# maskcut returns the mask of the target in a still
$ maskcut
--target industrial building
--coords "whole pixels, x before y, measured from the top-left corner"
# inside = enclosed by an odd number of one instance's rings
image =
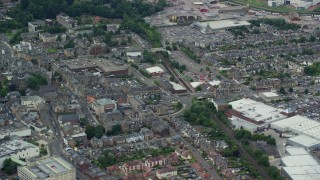
[[[245,98],[239,100],[228,103],[232,108],[233,109],[229,109],[226,113],[227,117],[231,120],[231,122],[235,127],[236,128],[243,128],[248,130],[252,132],[262,129],[266,128],[273,122],[275,122],[286,118],[286,116],[282,114],[284,110],[272,107],[260,102]]]
[[[0,139],[3,139],[8,136],[13,136],[15,135],[20,137],[24,137],[31,136],[31,129],[24,126],[21,124],[15,123],[13,124],[6,125],[4,126],[0,126]]]
[[[320,141],[314,138],[309,137],[304,135],[300,135],[287,139],[287,145],[289,145],[299,147],[305,148],[307,150],[312,151],[310,150],[315,150],[320,148]]]
[[[40,151],[38,146],[32,144],[25,141],[20,140],[19,137],[15,136],[11,137],[9,138],[11,139],[6,140],[2,140],[0,143],[0,168],[3,168],[3,163],[6,159],[11,158],[13,161],[21,159],[26,159],[39,156],[39,153]]]
[[[27,162],[27,166],[19,166],[18,169],[18,175],[19,179],[24,180],[40,180],[38,179],[45,180],[75,180],[76,178],[76,171],[75,167],[61,157],[56,156],[58,157],[51,157],[33,162]]]
[[[320,122],[315,121],[303,116],[298,115],[276,122],[272,123],[270,127],[276,130],[283,132],[288,132],[286,131],[292,132],[298,134],[303,134],[316,139],[320,140]]]
[[[285,156],[281,159],[282,171],[283,175],[289,179],[289,180],[304,179],[319,179],[320,177],[320,166],[318,161],[306,151],[304,149],[295,147],[287,147],[286,150],[287,156]]]
[[[245,21],[241,21],[234,19],[228,19],[224,20],[212,21],[200,22],[196,22],[191,25],[192,27],[197,29],[201,32],[205,34],[209,34],[214,31],[225,30],[235,27],[244,26],[249,26],[250,24],[249,22]]]

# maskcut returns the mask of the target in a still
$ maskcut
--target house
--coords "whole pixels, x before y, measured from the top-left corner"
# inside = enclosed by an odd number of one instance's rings
[[[26,106],[28,109],[37,110],[39,108],[41,104],[45,104],[45,100],[42,98],[38,96],[22,96],[21,99],[21,104],[22,106]]]
[[[153,132],[155,137],[164,137],[169,136],[170,132],[169,131],[169,126],[164,124],[159,124],[159,125],[155,127],[154,126],[152,130]]]
[[[114,137],[114,140],[115,144],[119,145],[120,144],[125,144],[126,142],[126,138],[123,136],[118,136]]]
[[[95,138],[97,137],[93,137],[90,141],[92,147],[95,148],[102,148],[103,146],[104,145],[102,140],[100,139]]]
[[[184,149],[177,149],[179,150],[175,150],[175,153],[182,158],[186,160],[187,159],[192,159],[192,156],[191,156],[189,151]]]
[[[144,163],[141,161],[134,161],[126,163],[122,166],[122,168],[125,174],[132,172],[131,171],[139,170],[143,170],[144,168]]]
[[[157,170],[156,175],[157,178],[162,179],[167,179],[169,178],[177,175],[177,169],[175,168],[167,168],[163,169]]]
[[[79,125],[80,123],[80,117],[76,114],[66,114],[58,116],[59,123],[62,125],[64,124]]]
[[[166,160],[167,164],[178,164],[179,162],[179,158],[177,154],[175,153],[173,153],[169,155],[166,157]]]
[[[160,155],[162,156],[152,157],[150,158],[145,161],[145,166],[149,168],[151,168],[158,165],[160,166],[164,166],[166,164],[166,160],[164,156]]]

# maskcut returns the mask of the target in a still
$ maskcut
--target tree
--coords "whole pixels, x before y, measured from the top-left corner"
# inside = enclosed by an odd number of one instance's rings
[[[307,90],[306,88],[304,91],[305,94],[308,94],[309,92],[308,88]]]
[[[194,89],[198,92],[199,91],[202,91],[202,87],[201,86],[198,86]]]
[[[285,88],[284,87],[280,87],[279,93],[280,91],[281,94],[285,94],[286,92],[285,93]]]
[[[2,169],[6,174],[11,175],[15,173],[17,169],[17,165],[14,161],[13,162],[11,158],[7,158],[9,159],[5,159],[3,163],[3,167]]]
[[[170,77],[170,81],[175,81],[175,77],[171,75]]]
[[[294,91],[292,87],[290,87],[288,91],[291,93],[295,92]]]
[[[69,6],[73,5],[74,1],[75,0],[67,0],[67,2]]]
[[[181,110],[183,106],[184,105],[180,102],[178,102],[175,106],[176,111],[177,110]]]
[[[121,125],[119,124],[115,124],[117,125],[113,125],[111,129],[112,130],[110,130],[105,133],[109,136],[112,136],[121,134],[123,132],[122,129]]]
[[[29,5],[29,0],[21,0],[21,3],[20,1],[21,8],[25,10]]]

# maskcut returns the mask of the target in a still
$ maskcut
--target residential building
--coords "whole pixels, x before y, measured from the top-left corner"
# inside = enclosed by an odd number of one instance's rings
[[[11,139],[1,141],[0,144],[0,168],[3,168],[3,163],[6,159],[10,158],[13,160],[25,159],[32,158],[38,156],[39,156],[39,147],[30,143],[21,140],[16,136],[12,137],[9,138]]]
[[[130,173],[132,171],[139,170],[143,170],[144,166],[144,163],[141,161],[133,161],[131,162],[125,163],[122,168],[125,173]]]
[[[80,117],[76,114],[63,114],[65,115],[60,115],[58,118],[60,125],[66,124],[77,125],[80,123]]]
[[[156,175],[157,178],[162,179],[167,179],[169,178],[177,175],[177,171],[176,168],[167,168],[163,169],[157,170]]]
[[[36,162],[29,162],[28,161],[27,166],[19,166],[18,169],[18,175],[19,179],[24,180],[40,180],[38,179],[45,180],[75,180],[76,178],[76,170],[74,166],[61,157],[57,156],[53,157],[51,157],[35,161]]]
[[[126,143],[134,143],[135,142],[144,140],[144,135],[139,133],[133,133],[135,134],[131,134],[126,137]]]
[[[161,156],[154,157],[150,158],[145,161],[145,166],[149,168],[151,168],[158,165],[160,166],[164,166],[166,164],[166,160],[164,156],[161,155]]]

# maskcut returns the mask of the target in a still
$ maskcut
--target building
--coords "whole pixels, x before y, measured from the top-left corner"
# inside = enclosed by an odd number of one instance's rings
[[[167,168],[158,170],[157,169],[156,176],[159,180],[160,179],[167,179],[174,176],[177,176],[177,172],[176,168]]]
[[[28,161],[27,166],[19,166],[18,169],[18,175],[19,179],[24,180],[40,180],[38,179],[45,180],[75,180],[76,178],[76,171],[75,167],[61,157],[57,156],[55,157],[51,157],[44,159],[38,160],[34,162],[29,162]]]
[[[175,13],[168,16],[170,22],[180,24],[188,24],[196,21],[200,21],[201,19],[201,17],[194,13]]]
[[[65,28],[70,29],[77,27],[77,21],[68,16],[64,14],[60,14],[56,16],[56,18],[59,24],[60,24],[65,27]]]
[[[0,129],[0,139],[4,139],[5,137],[12,136],[17,135],[15,136],[24,137],[31,136],[31,129],[21,125],[10,124],[10,125],[1,126]]]
[[[17,136],[11,138],[7,140],[2,140],[0,143],[0,168],[3,168],[3,163],[6,159],[11,158],[12,158],[12,160],[26,159],[35,157],[39,156],[39,153],[40,151],[38,146],[32,144],[25,141],[20,140]]]
[[[95,58],[76,58],[78,59],[65,60],[54,63],[53,64],[52,66],[55,71],[61,72],[65,71],[71,72],[75,72],[75,73],[87,70],[89,72],[95,73],[99,73],[105,76],[112,77],[117,76],[121,76],[125,75],[129,76],[131,75],[131,71],[130,67],[126,66],[124,62],[123,61],[115,60],[110,61],[110,60],[106,61],[105,59]]]
[[[132,171],[139,170],[143,170],[144,166],[144,163],[141,161],[133,161],[131,162],[125,163],[122,168],[125,173],[130,173]]]
[[[140,62],[143,57],[141,52],[126,52],[127,60],[128,63],[132,62],[130,63]]]
[[[276,122],[272,123],[270,127],[281,132],[288,132],[286,131],[292,132],[297,134],[301,134],[320,140],[320,122],[312,120],[306,117],[299,115],[298,115]]]
[[[222,7],[219,11],[219,13],[225,13],[229,14],[240,15],[242,16],[248,13],[249,7],[250,6],[228,6],[226,7]]]
[[[133,134],[127,135],[126,138],[126,143],[134,143],[138,141],[143,141],[144,139],[144,135],[143,134],[135,133]]]
[[[196,22],[191,25],[193,28],[197,29],[204,34],[209,34],[215,31],[224,30],[226,30],[234,27],[245,26],[249,26],[250,24],[250,23],[246,21],[242,21],[230,19],[225,19],[227,20],[208,21],[204,22]]]
[[[140,97],[136,96],[129,96],[128,99],[129,103],[133,110],[139,111],[140,110],[145,110],[145,109],[147,105]]]
[[[289,180],[302,179],[319,179],[320,177],[320,167],[319,162],[306,151],[304,149],[293,147],[289,147],[291,148],[286,148],[286,151],[289,155],[286,156],[281,159],[281,164],[283,165],[282,170],[283,175],[289,179]]]
[[[29,22],[28,23],[28,28],[29,32],[39,32],[37,31],[41,30],[42,27],[45,26],[45,21],[39,20],[35,20],[37,21]]]
[[[160,155],[162,156],[152,157],[150,158],[145,161],[145,166],[149,168],[151,168],[155,166],[164,166],[166,164],[166,160],[164,156]]]
[[[209,101],[213,103],[217,111],[223,111],[229,108],[229,106],[227,102],[223,99],[209,99]]]
[[[59,116],[58,115],[58,119],[61,126],[65,124],[78,125],[80,124],[80,117],[76,114],[64,114]]]
[[[261,92],[263,93],[259,93],[259,95],[264,101],[269,102],[278,100],[282,99],[281,96],[280,96],[275,92]]]
[[[21,104],[22,106],[26,106],[29,109],[33,110],[37,110],[41,104],[45,104],[45,100],[42,98],[38,96],[22,96],[21,99]]]
[[[148,68],[146,70],[150,75],[155,76],[162,76],[164,72],[160,67],[156,66]]]
[[[266,104],[249,99],[244,98],[239,100],[228,103],[232,108],[227,111],[226,114],[231,121],[231,122],[235,127],[236,128],[243,128],[253,132],[262,129],[266,128],[273,122],[281,120],[286,118],[286,116],[282,114],[283,110],[266,105]]]
[[[187,89],[183,86],[177,83],[171,81],[169,82],[171,86],[171,91],[173,94],[177,94],[186,93],[187,91]]]
[[[313,150],[320,149],[320,141],[316,139],[303,135],[300,135],[287,139],[287,145],[295,146],[297,147],[301,147],[305,149],[310,151]]]
[[[108,98],[104,98],[102,99],[94,100],[92,104],[91,105],[92,109],[94,110],[97,115],[101,115],[102,113],[111,112],[115,111],[117,109],[117,105],[116,101],[112,100]]]

